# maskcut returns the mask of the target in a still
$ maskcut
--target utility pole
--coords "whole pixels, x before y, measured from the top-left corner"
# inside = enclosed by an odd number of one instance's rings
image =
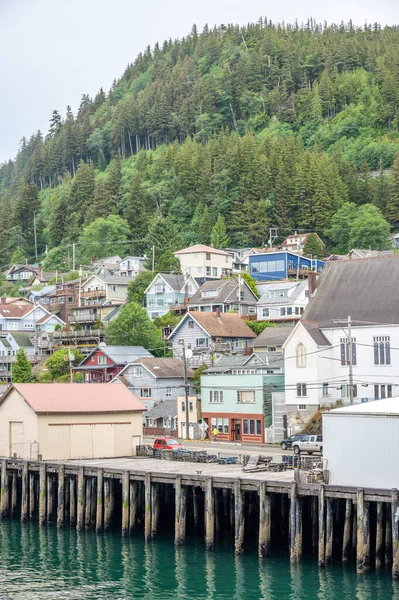
[[[185,410],[186,432],[186,439],[189,440],[189,427],[190,423],[189,416],[189,393],[187,379],[187,367],[186,356],[185,341],[181,339],[180,343],[182,344],[183,360],[184,387],[185,393]]]
[[[68,349],[68,359],[69,363],[70,379],[70,383],[73,383],[73,377],[72,366],[72,362],[75,358],[73,354],[71,354],[70,349],[69,347]]]
[[[272,248],[274,241],[277,239],[278,235],[278,228],[271,228],[273,227],[269,228],[269,235],[268,244],[270,248]]]
[[[72,271],[75,271],[75,267],[76,251],[76,246],[75,242],[73,242],[72,247]]]
[[[35,253],[35,257],[36,263],[38,259],[37,246],[37,242],[36,223],[36,213],[35,211],[33,215],[34,233],[34,239]]]
[[[241,275],[239,272],[238,279],[238,315],[241,316]]]
[[[153,245],[152,248],[152,272],[156,271],[155,270],[155,245]]]
[[[348,316],[348,352],[349,374],[349,393],[350,405],[353,405],[353,363],[352,342],[352,334],[351,329],[352,323],[351,316]]]

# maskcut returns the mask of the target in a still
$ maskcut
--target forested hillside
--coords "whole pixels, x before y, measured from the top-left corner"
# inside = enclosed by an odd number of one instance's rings
[[[102,88],[93,99],[84,94],[76,116],[68,106],[64,115],[54,110],[48,132],[39,132],[22,141],[16,158],[0,167],[0,246],[4,264],[13,257],[34,256],[33,216],[36,212],[38,253],[49,247],[48,268],[64,268],[73,242],[77,242],[78,261],[88,262],[91,257],[117,253],[143,253],[155,244],[157,253],[197,242],[209,243],[211,232],[219,214],[224,218],[229,244],[262,246],[267,239],[269,226],[278,226],[282,236],[295,228],[327,233],[334,213],[346,202],[375,204],[392,225],[399,223],[399,161],[391,168],[399,151],[399,27],[328,26],[315,24],[280,26],[261,19],[258,23],[243,27],[222,25],[199,33],[194,25],[189,36],[144,50],[106,94]]]

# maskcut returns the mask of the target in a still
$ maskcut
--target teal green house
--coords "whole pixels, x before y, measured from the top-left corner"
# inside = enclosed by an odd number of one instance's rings
[[[263,443],[265,439],[265,430],[272,426],[274,419],[274,398],[283,396],[284,390],[283,354],[279,352],[267,352],[265,353],[254,353],[248,356],[224,355],[201,376],[201,408],[202,416],[208,426],[208,431],[213,432],[216,426],[217,432],[217,439],[229,441],[256,442]]]

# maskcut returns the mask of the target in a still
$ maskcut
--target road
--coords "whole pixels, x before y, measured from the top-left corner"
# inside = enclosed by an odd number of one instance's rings
[[[269,456],[278,456],[292,454],[291,450],[284,451],[278,446],[274,445],[262,446],[253,444],[227,443],[215,441],[217,442],[184,441],[183,443],[185,448],[192,450],[206,450],[208,453],[213,454],[220,453],[221,456],[237,455],[242,454],[259,454]],[[152,445],[154,438],[150,437],[144,438],[144,443]]]

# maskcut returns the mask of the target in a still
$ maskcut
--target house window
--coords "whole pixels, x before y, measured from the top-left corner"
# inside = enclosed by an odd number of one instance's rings
[[[237,402],[240,403],[254,403],[255,401],[255,390],[237,390]]]
[[[269,314],[270,311],[269,308],[264,308],[262,312],[263,317],[267,317],[271,316]]]
[[[376,400],[378,399],[391,398],[392,396],[392,384],[385,384],[381,385],[374,385],[374,396]]]
[[[156,306],[159,307],[163,307],[164,305],[164,299],[162,298],[157,298],[156,301]]]
[[[340,338],[340,351],[341,365],[349,365],[349,361],[350,362],[348,338]],[[352,338],[352,365],[357,365],[356,358],[356,338]]]
[[[60,304],[64,304],[65,302],[65,298],[66,297],[63,296],[59,297],[59,302]]]
[[[229,432],[229,420],[228,418],[224,418],[223,421],[223,432],[224,434],[228,434]]]
[[[113,285],[112,287],[112,291],[114,291],[115,293],[116,289],[116,285]]]
[[[304,344],[303,343],[299,343],[296,348],[296,367],[299,368],[305,368],[306,366],[306,348]]]
[[[224,400],[223,395],[223,390],[210,390],[209,395],[209,402],[212,403],[223,403]]]
[[[142,371],[141,367],[133,367],[132,370],[132,376],[135,377],[140,377],[142,373]]]
[[[189,404],[189,412],[193,412],[193,402],[190,401]]]
[[[196,341],[196,347],[199,348],[207,348],[208,346],[208,338],[197,338]]]
[[[285,307],[280,307],[280,316],[285,316],[286,312],[286,311]]]
[[[374,348],[374,365],[391,365],[390,346],[390,336],[377,336],[373,338]]]
[[[57,302],[56,298],[51,298],[50,300],[50,304],[56,304],[56,300]]]
[[[287,315],[292,315],[292,307],[287,307],[286,312],[287,310]]]
[[[248,308],[248,314],[252,315],[256,314],[256,307],[251,306],[249,307]]]
[[[190,320],[188,322],[188,328],[190,329],[194,329],[194,321]]]
[[[206,253],[206,260],[211,260],[211,256],[210,253]]]
[[[206,275],[209,276],[211,275],[211,267],[207,266],[206,269]]]
[[[96,356],[95,358],[94,354],[91,358],[91,362],[93,362],[94,364],[95,360]]]
[[[185,403],[183,400],[181,403],[181,411],[184,412],[185,412]]]
[[[217,277],[217,269],[216,267],[212,267],[212,275],[215,277]]]
[[[251,273],[257,273],[259,272],[259,268],[260,264],[259,262],[255,262],[251,264]]]
[[[150,388],[140,388],[140,397],[143,398],[150,398],[152,397],[151,390]]]
[[[157,294],[160,293],[164,293],[164,286],[162,285],[157,284],[155,287],[155,291]]]
[[[171,397],[172,395],[172,388],[170,387],[166,387],[166,397]]]
[[[106,356],[98,356],[98,364],[107,364],[107,360]]]
[[[329,384],[327,383],[323,383],[322,386],[322,395],[324,396],[328,396],[329,394]]]
[[[262,424],[260,419],[243,419],[243,434],[248,435],[255,435],[260,436],[261,434]]]
[[[68,297],[68,303],[73,303],[73,297]]]
[[[307,410],[307,405],[301,404],[299,405],[298,406],[298,410]]]
[[[24,323],[24,328],[33,328],[33,323],[27,322]]]
[[[297,383],[297,397],[307,397],[307,384],[305,383]]]

